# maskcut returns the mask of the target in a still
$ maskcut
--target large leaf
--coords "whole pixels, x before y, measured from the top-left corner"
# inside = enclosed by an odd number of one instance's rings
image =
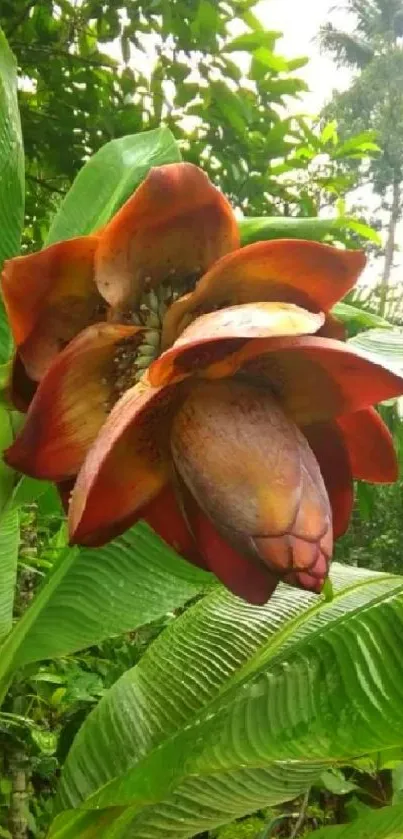
[[[15,471],[6,464],[0,454],[0,515],[7,506],[12,496],[16,479]],[[4,405],[0,403],[0,453],[2,453],[7,447],[11,445],[15,438],[13,419],[16,414]]]
[[[239,221],[242,246],[247,245],[257,241],[284,238],[294,238],[321,241],[330,237],[337,238],[343,230],[355,229],[356,225],[354,220],[347,217],[340,217],[333,219],[328,219],[313,217],[300,218],[280,217],[266,217],[244,218]],[[365,225],[361,225],[360,235],[365,238],[372,239],[374,231]]]
[[[351,304],[340,302],[333,307],[333,313],[348,326],[355,329],[387,329],[391,330],[393,327],[387,320],[369,311]]]
[[[15,472],[9,467],[4,462],[0,456],[0,640],[11,631],[17,566],[19,539],[19,517],[18,510],[11,507],[12,497],[15,481]],[[14,428],[13,423],[14,413],[0,403],[0,452],[10,445],[14,438]]]
[[[403,805],[386,807],[376,811],[372,810],[363,816],[349,824],[345,825],[323,828],[308,834],[306,839],[402,839],[403,833]]]
[[[83,809],[60,814],[51,829],[50,838],[65,839],[185,839],[262,806],[288,800],[308,787],[326,767],[403,743],[403,652],[400,640],[403,632],[403,578],[337,566],[331,572],[336,594],[333,601],[282,586],[264,608],[249,606],[220,589],[209,594],[173,623],[148,650],[139,664],[120,679],[85,722],[74,743],[66,764],[60,790],[60,807]]]
[[[46,240],[47,245],[64,239],[86,234],[103,225],[109,220],[144,178],[151,167],[179,161],[181,157],[173,136],[167,127],[163,127],[152,131],[126,136],[108,143],[101,148],[82,168],[63,202],[60,209],[53,222]]]
[[[93,549],[65,549],[51,576],[47,579],[31,605],[6,641],[0,653],[0,681],[4,684],[15,669],[29,662],[65,655],[99,642],[111,636],[126,632],[155,619],[184,604],[212,582],[211,576],[180,559],[145,525],[139,525],[103,548]]]
[[[19,250],[24,214],[24,159],[20,120],[17,99],[17,87],[16,62],[10,50],[2,30],[0,28],[0,272],[4,260],[16,254]],[[2,301],[0,303],[0,364],[7,360],[11,351],[12,343]]]
[[[385,364],[396,366],[399,370],[403,370],[403,332],[395,330],[373,329],[366,332],[360,333],[350,340],[351,343],[359,349],[363,350],[375,357],[378,362]]]
[[[12,625],[14,598],[19,544],[20,540],[19,513],[16,508],[10,508],[3,512],[0,517],[0,640],[10,632]]]

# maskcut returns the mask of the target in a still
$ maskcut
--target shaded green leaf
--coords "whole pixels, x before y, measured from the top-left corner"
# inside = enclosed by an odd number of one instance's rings
[[[4,259],[16,254],[19,250],[24,211],[24,161],[20,119],[17,98],[17,64],[1,29],[0,30],[0,269]]]
[[[17,99],[17,72],[16,62],[3,33],[0,28],[0,272],[4,260],[13,256],[19,252],[24,215],[24,158],[20,118]],[[5,363],[10,356],[12,348],[12,340],[2,301],[0,301],[0,364]]]
[[[371,354],[379,363],[396,367],[402,371],[403,369],[403,332],[391,329],[387,330],[383,329],[373,329],[358,334],[350,339],[350,343],[359,349]]]
[[[339,826],[323,828],[307,834],[306,839],[401,839],[402,835],[403,813],[403,805],[382,808],[381,810],[371,810],[362,815],[350,824]]]
[[[356,327],[363,329],[387,329],[391,330],[392,326],[387,320],[362,308],[343,302],[338,302],[333,308],[333,313],[342,321],[347,325]]]
[[[104,547],[95,549],[65,549],[49,577],[3,647],[0,658],[0,681],[13,670],[29,662],[65,655],[97,643],[107,638],[133,629],[155,619],[180,606],[200,592],[203,587],[211,585],[212,579],[209,575],[183,561],[158,538],[145,524],[138,526]]]
[[[314,217],[296,218],[279,216],[277,217],[245,218],[239,221],[242,246],[258,241],[282,238],[294,238],[321,241],[335,233],[341,228],[340,219],[326,219]]]
[[[19,515],[18,510],[12,508],[4,511],[0,516],[0,639],[4,638],[10,631],[12,626],[13,610],[16,580],[18,553],[20,538]]]
[[[180,153],[170,130],[166,127],[125,137],[107,143],[88,161],[79,173],[61,206],[52,224],[46,241],[47,245],[67,238],[90,233],[107,222],[120,207],[144,178],[151,167],[179,161]]]
[[[333,769],[322,773],[320,780],[321,783],[327,790],[336,795],[346,795],[353,791],[358,789],[357,785],[346,779],[344,775],[340,770]]]

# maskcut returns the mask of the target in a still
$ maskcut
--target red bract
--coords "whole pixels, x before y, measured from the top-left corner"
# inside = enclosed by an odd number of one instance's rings
[[[182,556],[213,571],[233,592],[254,603],[264,603],[281,580],[319,593],[327,576],[334,540],[347,529],[353,500],[352,477],[386,483],[397,478],[397,464],[390,434],[371,405],[403,393],[403,379],[342,342],[343,332],[328,310],[353,286],[365,262],[363,254],[299,240],[263,242],[240,249],[238,227],[229,203],[197,167],[184,163],[154,168],[133,196],[99,234],[63,242],[33,255],[8,261],[3,272],[3,293],[17,347],[11,388],[17,406],[29,406],[25,426],[6,455],[7,462],[26,474],[57,481],[64,495],[74,485],[68,510],[71,541],[96,546],[108,541],[143,517]]]

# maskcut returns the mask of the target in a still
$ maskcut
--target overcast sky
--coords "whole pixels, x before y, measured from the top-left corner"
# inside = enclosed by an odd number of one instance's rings
[[[298,71],[298,75],[303,76],[309,85],[311,93],[304,98],[307,108],[315,113],[330,95],[333,88],[346,86],[348,82],[348,72],[336,68],[329,58],[320,53],[315,39],[320,27],[329,17],[330,9],[335,6],[337,0],[261,0],[257,7],[257,12],[267,29],[277,29],[283,32],[284,36],[278,43],[278,51],[289,57],[307,55],[311,59],[308,66]],[[348,28],[348,15],[344,12],[332,13],[332,21],[344,28]]]

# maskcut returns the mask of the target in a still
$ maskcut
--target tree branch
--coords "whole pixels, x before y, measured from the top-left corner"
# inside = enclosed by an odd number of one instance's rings
[[[34,183],[53,193],[56,193],[65,196],[67,191],[58,188],[52,185],[47,181],[27,173],[26,175],[26,179]]]
[[[296,823],[292,832],[290,835],[290,839],[296,839],[300,830],[302,827],[306,818],[307,810],[309,801],[310,793],[310,787],[306,792],[302,801],[300,813]]]
[[[7,39],[10,40],[13,34],[24,21],[29,14],[30,10],[35,6],[36,0],[30,0],[24,8],[21,13],[14,22],[12,26],[6,32]]]
[[[73,60],[85,65],[88,66],[103,68],[115,69],[115,64],[112,60],[106,59],[104,61],[85,57],[76,53],[72,53],[68,51],[50,47],[40,44],[30,44],[25,42],[13,41],[13,47],[20,47],[25,51],[42,52],[49,56],[58,56]]]

